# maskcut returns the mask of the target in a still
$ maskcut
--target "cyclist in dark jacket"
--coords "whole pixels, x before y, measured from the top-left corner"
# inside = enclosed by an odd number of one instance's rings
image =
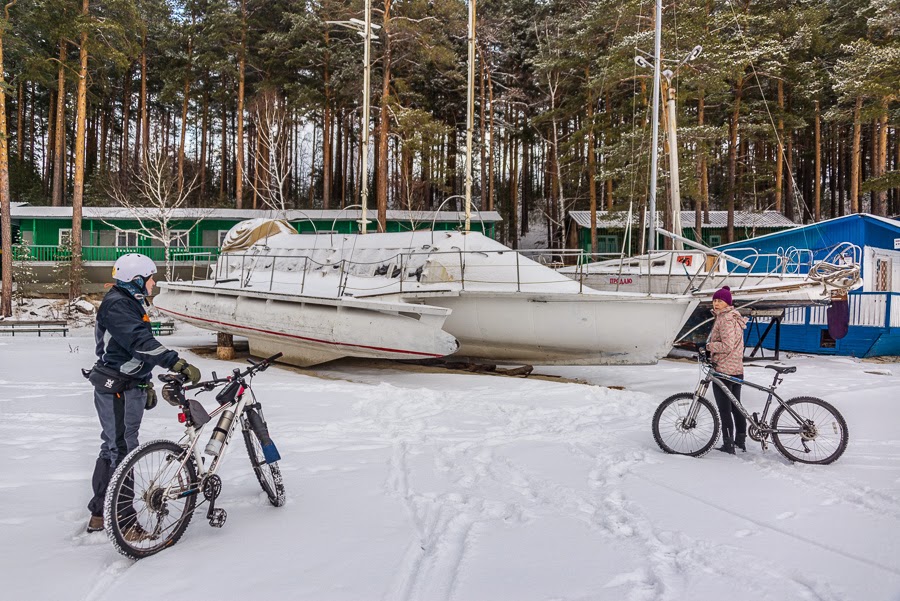
[[[165,347],[152,335],[150,319],[146,312],[147,300],[155,284],[153,277],[157,270],[154,262],[144,255],[134,253],[119,257],[113,269],[114,285],[105,296],[98,311],[95,331],[97,363],[92,370],[90,379],[95,388],[94,401],[102,429],[101,436],[102,442],[92,479],[93,496],[88,505],[91,517],[87,530],[93,532],[103,529],[103,508],[105,493],[112,474],[120,461],[138,445],[138,434],[144,410],[156,406],[156,397],[150,378],[153,367],[157,366],[184,374],[195,384],[200,378],[199,370],[179,357],[177,352]]]

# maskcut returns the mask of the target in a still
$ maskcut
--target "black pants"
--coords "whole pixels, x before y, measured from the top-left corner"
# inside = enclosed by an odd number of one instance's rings
[[[723,434],[723,440],[730,440],[739,444],[743,444],[746,438],[747,426],[746,419],[743,415],[718,386],[712,384],[715,399],[720,416]],[[734,396],[739,401],[741,397],[741,384],[724,380],[722,382]]]

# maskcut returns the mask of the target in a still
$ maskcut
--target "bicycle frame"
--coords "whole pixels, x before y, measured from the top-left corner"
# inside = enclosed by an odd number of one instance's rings
[[[694,399],[688,415],[689,419],[695,419],[699,408],[698,398],[705,396],[711,383],[717,387],[757,431],[758,435],[750,437],[760,442],[763,448],[767,449],[766,438],[772,433],[804,435],[805,429],[801,426],[805,422],[787,402],[775,392],[778,385],[783,381],[782,374],[776,372],[772,384],[768,387],[728,374],[716,371],[713,365],[705,362],[700,358],[701,369],[704,373],[694,393]],[[762,414],[750,413],[725,385],[725,381],[751,387],[767,394],[767,399]],[[768,413],[774,398],[796,421],[798,428],[781,428],[775,429],[768,426],[767,419]]]
[[[167,487],[164,494],[166,498],[180,498],[193,494],[199,493],[203,482],[216,473],[223,462],[233,434],[239,422],[243,425],[244,411],[247,406],[257,404],[256,397],[252,390],[250,381],[244,381],[234,400],[220,406],[208,414],[210,419],[201,426],[188,425],[178,444],[186,448],[186,452],[179,466],[181,470],[188,461],[193,460],[197,469],[198,478],[197,487],[172,495],[173,482]],[[226,410],[233,410],[234,416],[218,455],[214,456],[207,469],[205,465],[204,455],[200,450],[198,444],[208,424],[218,422],[213,420]],[[249,397],[245,394],[250,391]]]

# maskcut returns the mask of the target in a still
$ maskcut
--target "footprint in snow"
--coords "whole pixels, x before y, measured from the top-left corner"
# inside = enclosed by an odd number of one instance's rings
[[[753,531],[745,529],[743,529],[735,532],[735,537],[740,538],[744,538],[752,535]]]
[[[795,512],[788,511],[780,514],[776,516],[776,519],[781,520],[788,519],[793,517],[796,515]]]

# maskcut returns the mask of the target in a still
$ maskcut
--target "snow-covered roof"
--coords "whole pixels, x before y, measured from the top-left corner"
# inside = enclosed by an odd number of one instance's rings
[[[354,221],[361,218],[361,210],[290,210],[286,211],[216,208],[181,208],[172,210],[170,219],[220,219],[237,221],[256,218],[277,218],[292,221],[312,220],[317,221]],[[411,221],[422,222],[464,222],[466,213],[459,211],[414,211],[388,210],[386,220],[397,222]],[[72,207],[26,206],[24,202],[17,206],[13,202],[11,212],[12,218],[55,219],[72,219]],[[135,219],[137,214],[146,218],[154,213],[154,209],[146,208],[131,210],[120,207],[83,207],[83,219]],[[490,223],[502,221],[498,211],[472,211],[470,221],[477,222],[482,221]],[[370,222],[376,219],[377,213],[373,207],[366,214]]]
[[[747,211],[734,211],[734,227],[765,228],[790,228],[798,226],[782,214],[776,211],[751,212]],[[604,211],[597,211],[597,227],[612,228],[624,228],[627,220],[627,211],[615,211],[611,213]],[[709,211],[709,223],[702,223],[702,228],[726,228],[728,211]],[[569,211],[569,216],[581,227],[590,228],[591,215],[590,211]],[[693,228],[695,224],[695,211],[681,211],[681,218],[682,228]],[[632,221],[635,226],[639,223],[640,213],[632,213]],[[658,223],[663,224],[663,216],[662,212],[657,212]]]

